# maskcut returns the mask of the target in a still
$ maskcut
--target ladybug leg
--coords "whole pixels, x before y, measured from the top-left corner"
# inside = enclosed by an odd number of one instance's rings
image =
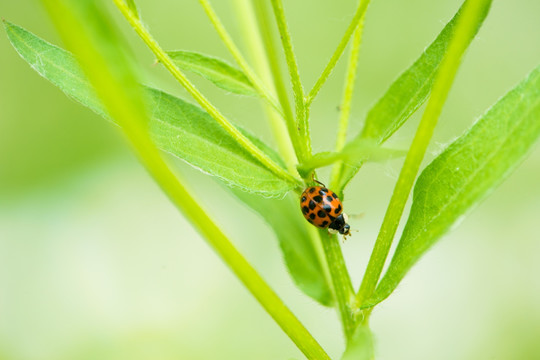
[[[331,228],[327,228],[328,236],[331,237],[333,235],[335,235],[339,233],[337,230]]]
[[[326,188],[326,185],[319,181],[313,178],[313,181],[319,184],[323,187]]]
[[[343,245],[348,238],[348,236],[352,236],[353,235],[349,232],[348,234],[343,235],[342,239],[342,243]],[[359,231],[357,230],[353,230],[357,232]]]

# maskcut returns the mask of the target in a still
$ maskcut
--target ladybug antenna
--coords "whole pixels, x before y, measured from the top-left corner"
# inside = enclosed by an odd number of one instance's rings
[[[319,181],[314,178],[314,174],[312,171],[312,181],[317,183],[321,185],[326,188],[326,185]]]

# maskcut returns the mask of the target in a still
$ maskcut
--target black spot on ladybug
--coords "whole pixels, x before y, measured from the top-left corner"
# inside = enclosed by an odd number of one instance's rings
[[[338,197],[336,193],[332,193],[332,197],[335,199],[338,199]]]
[[[319,189],[319,194],[324,197],[327,193],[327,191],[324,191],[327,189],[321,189],[320,191]]]
[[[318,195],[314,197],[313,196],[313,200],[317,203],[323,202],[322,201],[322,197]]]
[[[307,219],[310,224],[313,224],[313,221],[309,219]]]
[[[313,210],[314,208],[315,210],[316,205],[315,201],[311,200],[310,199],[309,205],[309,209]]]
[[[304,196],[302,196],[301,200],[302,202],[306,201],[306,197]]]
[[[327,222],[326,220],[322,222],[321,225],[322,227],[326,227],[328,224],[328,220]]]
[[[323,205],[323,209],[326,213],[330,214],[330,213],[332,210],[332,206],[328,204],[324,204],[326,205]]]
[[[338,214],[341,210],[342,209],[341,204],[337,206],[334,210],[335,214]]]
[[[314,213],[310,213],[312,214],[309,214],[310,219],[314,220],[316,216]]]
[[[326,217],[326,212],[322,210],[319,210],[317,214],[318,216],[322,218]]]
[[[330,196],[327,196],[326,198],[328,202],[332,202],[333,200],[332,196],[328,195]]]
[[[308,207],[307,206],[303,206],[302,209],[303,214],[307,214],[309,211]]]
[[[309,193],[312,193],[316,190],[315,187],[311,187],[309,190]]]

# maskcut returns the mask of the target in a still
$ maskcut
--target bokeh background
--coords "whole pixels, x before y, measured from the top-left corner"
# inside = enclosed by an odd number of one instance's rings
[[[136,160],[117,129],[68,98],[33,71],[10,47],[4,32],[0,30],[0,360],[159,359],[299,359],[303,356],[164,196]],[[538,146],[517,171],[455,229],[445,237],[415,266],[394,294],[374,311],[372,321],[378,359],[540,359],[540,185],[540,150]],[[469,50],[446,105],[426,161],[434,157],[503,94],[540,63],[540,2],[536,0],[494,1],[490,15]],[[351,137],[358,132],[367,109],[432,40],[459,7],[459,0],[374,0],[368,9],[356,92],[352,108]],[[334,310],[321,307],[294,287],[285,269],[275,238],[264,223],[211,179],[177,160],[177,168],[188,180],[193,192],[331,355],[338,358],[343,346],[340,327]],[[346,27],[358,1],[291,1],[284,2],[305,88],[311,88]],[[366,166],[349,188],[345,205],[349,213],[365,214],[351,225],[360,231],[342,246],[354,283],[359,283],[401,164],[397,161]],[[196,1],[138,0],[146,24],[165,48],[195,50],[231,59]],[[335,132],[346,62],[342,60],[313,106],[312,129],[315,151],[331,149],[327,134]],[[226,95],[203,80],[194,78],[199,87],[231,118],[272,142],[257,100]],[[0,16],[54,43],[61,44],[39,2],[1,0]],[[111,7],[141,66],[145,82],[188,98],[165,71],[153,65],[153,57]],[[212,1],[220,15],[240,45],[242,38],[233,1]],[[418,121],[417,115],[389,141],[394,147],[407,147]],[[326,180],[328,171],[322,171],[321,180]]]

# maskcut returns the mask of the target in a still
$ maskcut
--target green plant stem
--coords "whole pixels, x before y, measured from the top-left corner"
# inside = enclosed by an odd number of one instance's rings
[[[133,74],[123,66],[128,63],[114,40],[106,44],[100,42],[103,31],[111,30],[100,27],[108,24],[99,17],[100,13],[90,0],[81,5],[75,5],[79,0],[65,1],[43,0],[44,4],[65,42],[78,57],[86,74],[109,113],[121,125],[140,160],[151,175],[176,206],[210,244],[268,312],[308,358],[321,359],[330,359],[325,352],[294,315],[234,246],[193,197],[192,192],[185,188],[179,178],[174,175],[151,140],[145,125],[149,122],[141,92],[137,90],[136,80]],[[114,34],[107,33],[114,38]]]
[[[447,97],[461,60],[463,54],[468,44],[467,39],[474,30],[474,18],[478,16],[488,0],[479,0],[477,1],[470,1],[464,6],[462,18],[458,23],[447,52],[441,63],[432,92],[399,176],[372,253],[360,288],[357,297],[357,305],[362,307],[362,303],[372,295],[381,274],[405,205],[434,130],[437,121]]]
[[[251,0],[234,0],[238,21],[242,30],[241,32],[256,70],[264,84],[268,86],[269,90],[272,94],[276,93],[275,82],[273,82],[272,73],[270,69],[269,59],[265,55],[265,49]],[[278,96],[285,118],[272,107],[267,104],[264,107],[280,152],[284,158],[290,173],[296,173],[297,153],[301,146],[299,143],[298,132],[294,131],[294,118],[288,99],[285,103],[281,97],[282,96]],[[290,124],[293,124],[292,130]]]
[[[331,290],[332,295],[334,300],[336,299],[334,285],[330,268],[322,241],[322,239],[318,228],[315,227],[307,222],[305,222],[305,227],[308,234],[313,247],[316,253],[318,261],[321,266],[326,283]]]
[[[295,100],[296,120],[296,126],[299,132],[304,146],[298,160],[301,162],[311,155],[311,140],[308,119],[308,110],[307,112],[304,96],[304,91],[301,82],[297,63],[293,48],[291,39],[286,20],[283,7],[281,0],[271,0],[271,2],[280,36],[288,68]]]
[[[319,230],[319,234],[330,272],[334,293],[342,323],[344,333],[347,341],[351,338],[355,328],[354,318],[352,312],[354,299],[354,291],[341,249],[337,235],[329,235],[326,230]]]
[[[280,67],[278,56],[279,51],[272,32],[271,25],[271,16],[266,2],[261,0],[254,0],[256,14],[258,24],[262,37],[264,48],[264,52],[269,62],[272,80],[277,92],[278,98],[284,110],[288,131],[294,145],[299,162],[305,161],[307,155],[305,150],[306,148],[300,135],[291,106],[287,90]]]
[[[341,151],[345,144],[348,127],[352,97],[353,93],[357,70],[358,61],[363,30],[363,23],[364,17],[362,17],[354,35],[349,60],[346,76],[345,86],[343,95],[343,99],[340,108],[341,112],[340,114],[339,125],[335,148],[337,152]],[[336,189],[341,193],[343,189],[337,189],[338,185],[340,182],[342,172],[343,164],[342,162],[338,162],[334,167],[331,174],[330,188]]]
[[[278,176],[289,181],[301,186],[302,182],[298,179],[290,174],[272,160],[239,131],[204,97],[175,65],[168,55],[158,44],[123,0],[114,0],[115,4],[137,33],[146,44],[152,51],[158,59],[193,97],[201,106],[205,110],[232,136],[248,151],[264,165]]]
[[[251,68],[227,31],[214,10],[208,0],[199,0],[200,3],[221,39],[237,63],[251,82],[261,97],[267,101],[278,113],[282,114],[282,109],[276,101],[274,97],[271,95],[257,75]]]
[[[366,12],[370,0],[361,0],[351,22],[345,32],[341,40],[333,54],[329,62],[318,79],[306,98],[306,106],[310,105],[333,70],[344,51],[349,40],[353,33],[360,23]]]

